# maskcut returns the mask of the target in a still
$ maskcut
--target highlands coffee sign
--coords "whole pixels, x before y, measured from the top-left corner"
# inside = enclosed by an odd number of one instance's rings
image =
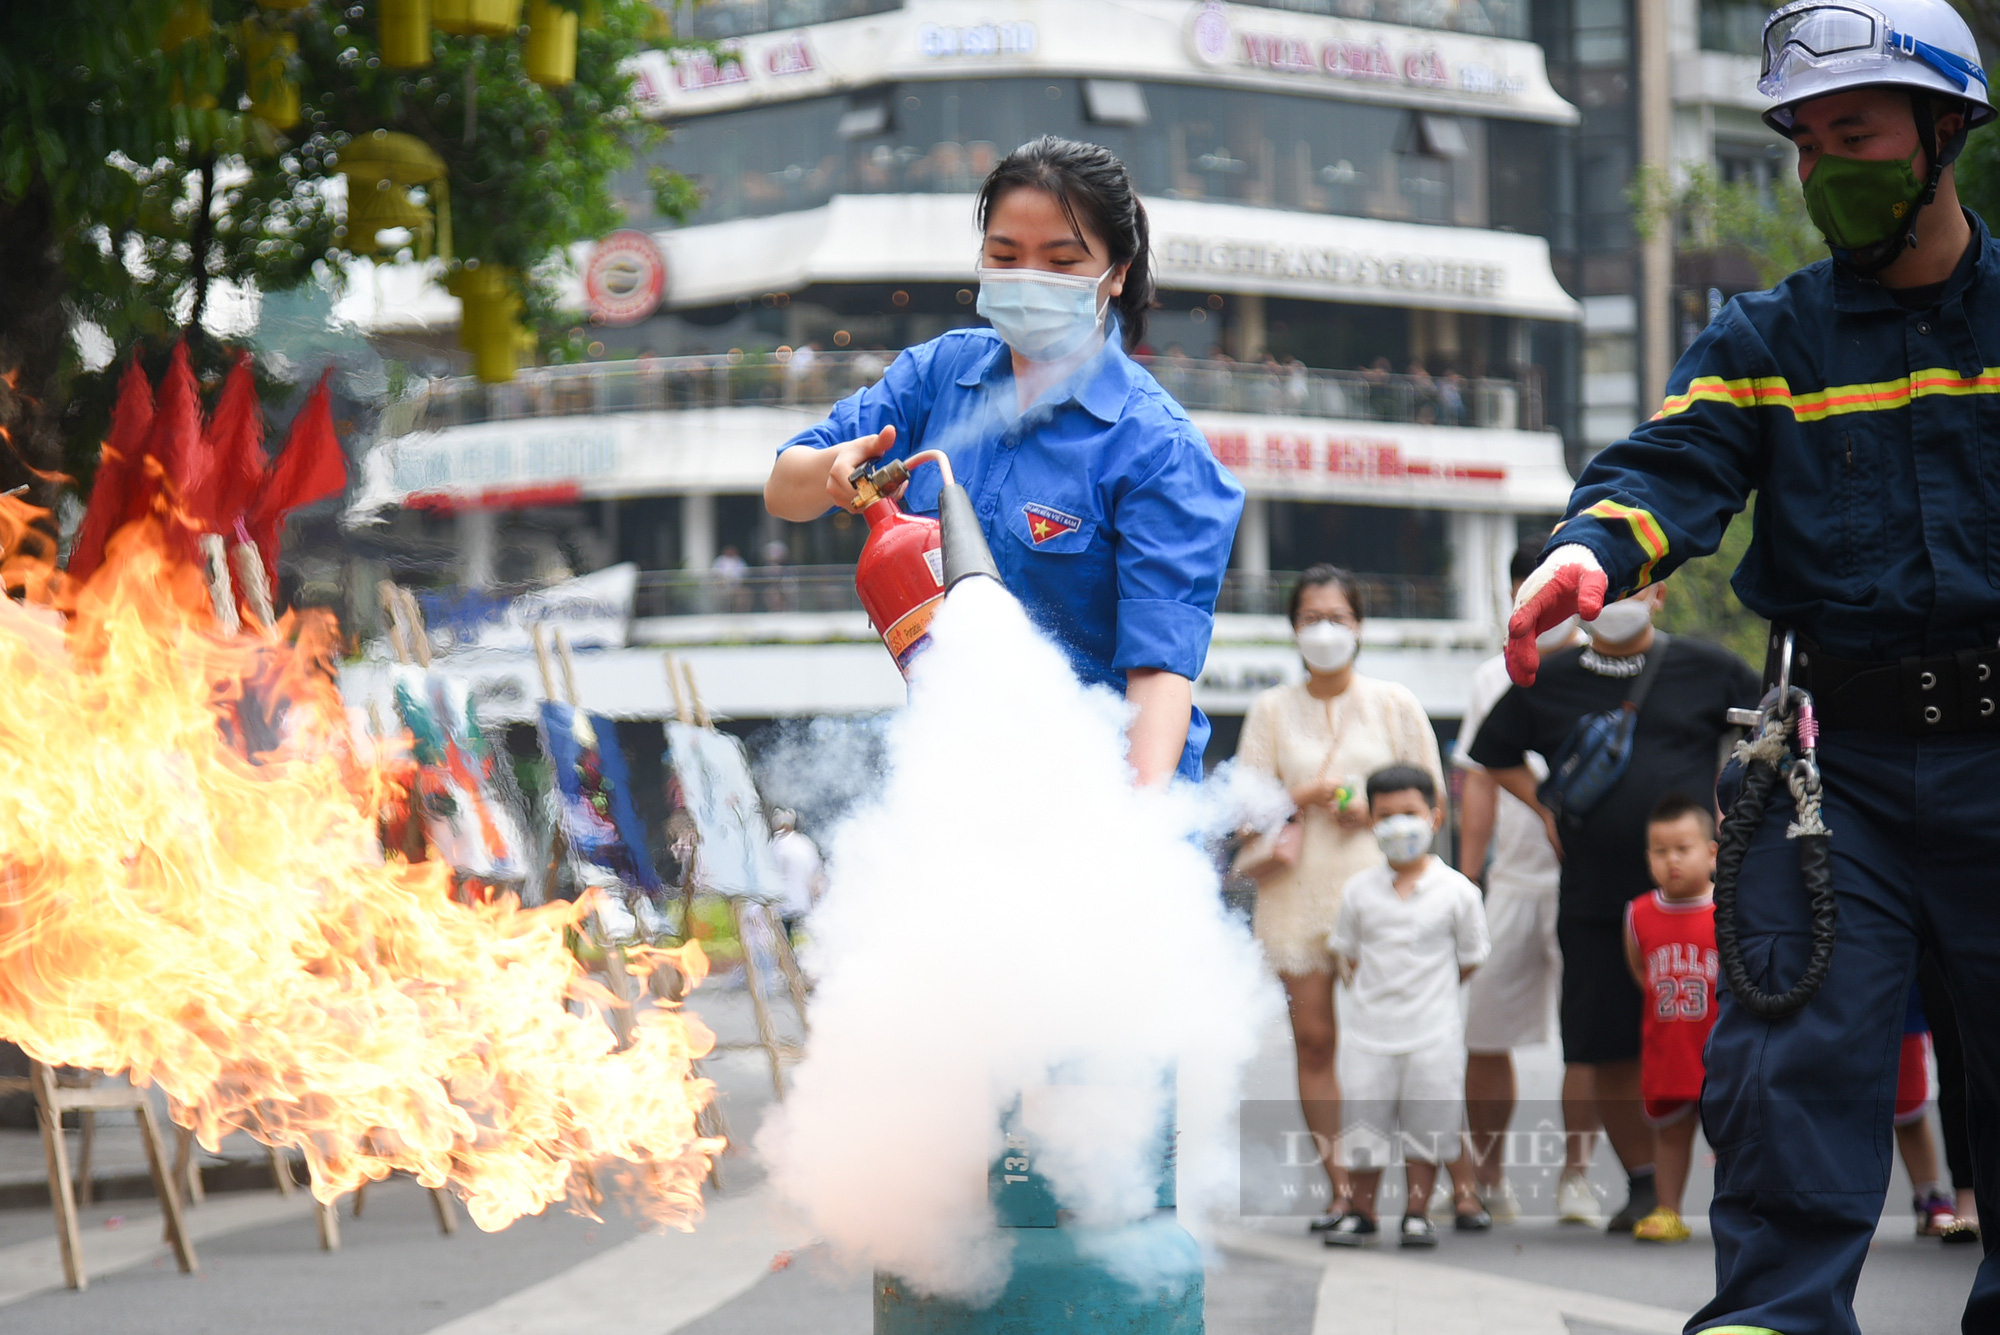
[[[1275,243],[1169,234],[1156,244],[1163,282],[1170,286],[1269,284],[1282,283],[1413,296],[1494,301],[1504,296],[1508,271],[1502,264],[1471,258],[1371,251],[1334,245]]]

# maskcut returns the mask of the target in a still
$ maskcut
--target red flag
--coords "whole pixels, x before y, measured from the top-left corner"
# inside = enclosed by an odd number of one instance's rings
[[[262,446],[265,427],[248,353],[239,352],[226,380],[208,429],[207,452],[209,467],[193,481],[185,498],[187,510],[202,532],[230,534],[236,521],[245,516],[263,478],[266,462]]]
[[[276,563],[284,521],[293,510],[343,492],[347,483],[346,460],[334,430],[328,386],[331,368],[321,378],[292,422],[284,449],[270,469],[246,516],[246,529],[258,545],[275,589]]]
[[[152,421],[154,408],[152,387],[135,354],[121,379],[119,393],[86,508],[66,569],[77,582],[87,580],[102,562],[106,542],[114,531],[124,523],[142,468],[141,462]]]
[[[185,341],[175,345],[166,374],[158,386],[147,452],[159,467],[146,466],[127,512],[128,523],[146,517],[165,486],[171,506],[182,513],[168,515],[169,548],[197,565],[200,558],[183,513],[188,486],[207,468],[209,452],[204,437],[198,388],[190,366]]]

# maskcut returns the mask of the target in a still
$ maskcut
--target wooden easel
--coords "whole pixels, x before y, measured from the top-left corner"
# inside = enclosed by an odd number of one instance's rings
[[[408,590],[386,580],[378,584],[378,597],[386,617],[385,637],[398,663],[412,663],[427,669],[431,663],[431,654],[420,608]],[[458,1228],[456,1208],[449,1193],[444,1188],[430,1188],[429,1195],[441,1233],[448,1236],[455,1234]],[[322,1246],[335,1250],[339,1245],[338,1218],[335,1207],[322,1203],[320,1207]],[[356,1218],[363,1216],[367,1183],[353,1191],[353,1213]]]
[[[619,1004],[608,1008],[608,1020],[622,1050],[630,1046],[636,1033],[634,1014],[640,990],[626,967],[625,949],[601,930],[601,923],[593,913],[588,929],[594,944],[604,952],[605,966],[597,972]],[[570,647],[560,631],[554,633],[556,655],[561,667],[565,690],[559,695],[542,626],[538,622],[530,630],[545,696],[551,702],[565,702],[580,713],[582,709]],[[561,818],[557,819],[551,837],[551,882],[566,853]]]
[[[206,533],[199,540],[217,628],[225,637],[233,637],[243,629],[224,536]],[[261,555],[247,542],[236,547],[237,571],[253,619],[252,634],[262,634],[277,621]],[[188,1127],[177,1127],[173,1181],[186,1191],[189,1206],[201,1204],[207,1197],[195,1153],[194,1132]],[[82,1135],[79,1157],[83,1168],[78,1197],[84,1205],[90,1201],[89,1163],[94,1139],[94,1112],[79,1112]],[[265,1146],[275,1188],[282,1197],[291,1197],[297,1190],[289,1162],[280,1148]],[[338,1218],[330,1204],[314,1201],[321,1250],[339,1249]]]
[[[775,1096],[781,1103],[785,1098],[783,1062],[803,1055],[798,1045],[780,1039],[766,996],[767,979],[756,951],[750,948],[753,915],[771,938],[773,956],[786,983],[803,1032],[810,1034],[806,983],[783,930],[772,919],[767,906],[730,895],[732,921],[743,949],[746,987],[750,995],[758,1038],[752,1043],[718,1042],[717,1050],[762,1049],[768,1061]],[[692,666],[670,654],[665,658],[665,669],[678,720],[685,725],[714,730],[711,717],[702,700]],[[683,932],[691,932],[694,893],[699,880],[700,847],[697,831],[694,858],[683,879]]]
[[[52,1067],[31,1061],[29,1077],[0,1076],[0,1092],[32,1091],[48,1169],[50,1199],[56,1215],[58,1240],[65,1281],[73,1291],[88,1287],[78,1220],[79,1198],[60,1121],[64,1112],[73,1111],[87,1117],[101,1111],[130,1110],[136,1113],[153,1183],[164,1217],[164,1232],[182,1272],[192,1274],[199,1268],[193,1245],[186,1232],[179,1196],[167,1162],[155,1115],[144,1090],[132,1087],[102,1088],[59,1084]]]
[[[625,1006],[612,1009],[611,1023],[622,1047],[630,1045],[640,990],[623,966],[625,952],[615,943],[600,939],[598,943],[605,951],[611,991]],[[560,630],[554,633],[557,660],[561,663],[565,694],[559,698],[541,625],[537,624],[530,630],[546,698],[552,701],[563,699],[578,711],[582,710],[571,649]],[[730,1139],[730,1129],[721,1107],[712,1098],[696,1113],[696,1129],[701,1136]],[[564,854],[562,827],[558,818],[551,839],[551,884]],[[711,1160],[707,1180],[717,1190],[724,1189],[719,1156]],[[668,1000],[679,1001],[686,991],[684,978],[671,986]],[[699,1059],[690,1059],[690,1070],[697,1078],[703,1075]],[[683,939],[687,932],[688,919],[684,900]]]
[[[186,1196],[189,1207],[206,1203],[206,1192],[199,1165],[195,1160],[195,1137],[191,1128],[177,1127],[173,1179]],[[297,1186],[289,1160],[279,1148],[266,1146],[274,1187],[282,1198],[296,1194]],[[314,1204],[321,1249],[331,1251],[340,1248],[338,1217],[332,1206],[316,1200]],[[81,1171],[87,1174],[90,1148],[90,1125],[86,1122],[83,1143],[79,1156]],[[88,1205],[89,1200],[83,1189],[85,1178],[79,1181],[79,1201]],[[87,1119],[92,1115],[85,1113],[79,1116]]]

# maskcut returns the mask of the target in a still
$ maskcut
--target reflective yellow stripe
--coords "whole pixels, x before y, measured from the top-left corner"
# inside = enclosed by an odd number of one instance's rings
[[[1668,544],[1658,520],[1647,511],[1609,500],[1603,500],[1587,508],[1582,514],[1612,521],[1622,521],[1627,524],[1634,539],[1649,556],[1640,569],[1634,591],[1649,585],[1654,565],[1668,553]]]
[[[1849,413],[1893,410],[1907,407],[1913,399],[1934,395],[1956,396],[2000,393],[2000,367],[1990,367],[1969,378],[1947,368],[1931,368],[1891,381],[1830,387],[1824,390],[1794,394],[1782,376],[1729,380],[1711,376],[1695,378],[1684,393],[1668,396],[1653,420],[1683,413],[1698,403],[1715,402],[1743,408],[1774,407],[1788,409],[1799,422],[1812,421]]]
[[[1790,406],[1792,397],[1788,382],[1781,377],[1771,377],[1728,380],[1710,375],[1693,379],[1685,393],[1669,396],[1654,419],[1679,414],[1700,402],[1719,402],[1741,407]]]

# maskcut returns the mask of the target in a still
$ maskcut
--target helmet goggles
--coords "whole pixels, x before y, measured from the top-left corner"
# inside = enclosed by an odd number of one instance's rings
[[[1920,62],[1962,92],[1975,79],[1985,91],[1986,74],[1976,62],[1905,33],[1899,33],[1879,11],[1851,0],[1796,0],[1772,13],[1765,23],[1759,91],[1774,98],[1784,96],[1787,76],[1806,66],[1831,73],[1846,69],[1881,68],[1886,62],[1905,58]]]

